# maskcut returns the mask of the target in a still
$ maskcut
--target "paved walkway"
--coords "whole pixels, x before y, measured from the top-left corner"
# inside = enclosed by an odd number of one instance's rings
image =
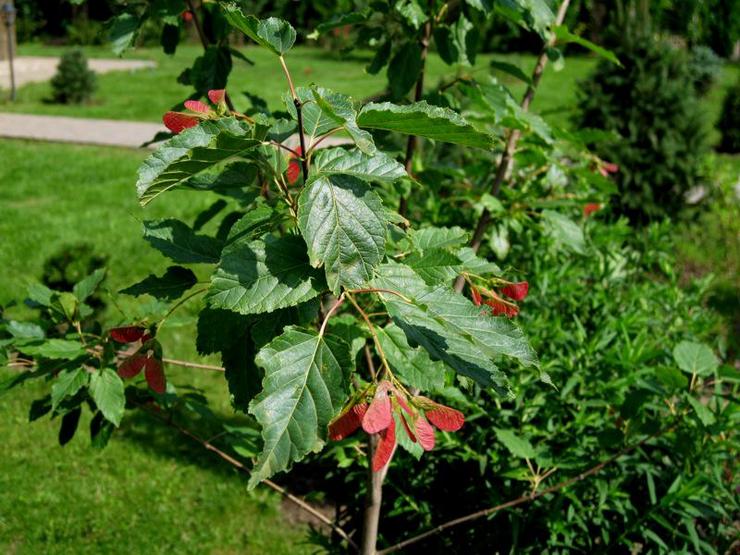
[[[64,142],[101,145],[131,147],[135,148],[152,139],[157,132],[166,130],[162,124],[101,119],[89,119],[55,116],[9,113],[0,113],[0,137]]]
[[[57,57],[21,56],[14,59],[14,69],[16,85],[18,87],[28,83],[37,82],[44,82],[50,80],[56,72],[59,61]],[[97,73],[105,73],[113,71],[132,71],[157,67],[154,61],[142,60],[98,59],[88,59],[88,66]],[[8,61],[4,60],[0,62],[0,88],[10,89],[10,73]]]
[[[0,112],[0,138],[23,139],[136,148],[151,140],[157,132],[168,131],[162,124],[116,120],[84,118]],[[334,135],[321,142],[322,147],[342,145],[352,143],[348,138]],[[288,145],[295,146],[299,143],[298,136],[294,135],[285,140]],[[160,144],[156,143],[149,148],[156,148]]]

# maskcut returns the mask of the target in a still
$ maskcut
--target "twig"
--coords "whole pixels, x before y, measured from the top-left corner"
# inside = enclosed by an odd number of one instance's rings
[[[408,304],[413,304],[413,301],[399,292],[393,290],[381,288],[363,288],[359,289],[354,289],[349,292],[354,294],[367,293],[383,293],[392,294],[398,296]]]
[[[286,489],[270,480],[264,480],[260,482],[284,496],[296,505],[305,511],[329,526],[341,537],[347,541],[353,548],[358,549],[358,546],[342,528],[326,516],[306,502],[287,491]],[[246,474],[251,474],[244,464],[227,453],[183,427],[171,420],[160,416],[147,409],[148,413],[153,416],[173,427],[183,434],[199,443],[208,450],[211,451],[240,471]]]
[[[185,361],[174,359],[166,358],[162,358],[163,362],[170,364],[189,368],[193,368],[225,372],[225,368],[221,366],[210,365]]]
[[[326,314],[323,319],[322,325],[319,330],[319,337],[322,337],[325,331],[325,329],[328,323],[330,318],[333,314],[339,307],[344,301],[345,293],[342,293]]]
[[[490,195],[498,196],[504,182],[510,178],[513,166],[513,160],[517,145],[521,135],[521,129],[510,129],[507,135],[506,144],[504,151],[497,167],[496,173],[490,188]],[[554,34],[547,40],[536,62],[531,79],[520,105],[523,111],[527,112],[532,101],[548,60],[547,50],[555,44],[556,38]],[[478,251],[491,220],[491,214],[488,209],[484,209],[476,225],[470,244],[474,252]],[[553,25],[558,26],[562,24],[571,0],[563,0],[559,8]],[[455,282],[455,290],[460,293],[464,286],[464,281],[460,275]]]
[[[603,468],[616,461],[623,456],[640,447],[649,441],[666,433],[674,428],[676,422],[644,438],[640,441],[623,449],[611,457],[599,463],[587,470],[575,476],[550,487],[537,492],[524,495],[496,506],[485,509],[451,520],[423,533],[398,543],[377,552],[377,555],[384,555],[395,552],[444,531],[449,528],[487,516],[502,510],[530,502],[545,495],[556,492],[600,472]]]
[[[301,164],[304,178],[304,182],[308,180],[308,169],[307,152],[305,142],[305,135],[303,126],[302,109],[302,103],[297,94],[289,71],[282,55],[279,58],[280,62],[288,83],[293,101],[296,111],[300,145],[301,149]]]

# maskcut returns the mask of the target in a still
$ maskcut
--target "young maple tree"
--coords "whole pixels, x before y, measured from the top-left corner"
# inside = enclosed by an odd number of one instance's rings
[[[165,203],[171,190],[206,191],[223,196],[191,223],[169,218],[144,221],[144,239],[175,264],[121,292],[131,295],[149,295],[169,304],[165,314],[151,314],[106,331],[84,325],[91,311],[86,302],[104,278],[100,270],[79,283],[71,294],[33,285],[28,299],[45,313],[46,326],[14,325],[12,345],[34,369],[12,378],[5,389],[37,376],[51,380],[51,393],[32,406],[32,417],[61,415],[60,443],[72,438],[85,403],[94,411],[90,434],[95,445],[104,445],[128,408],[189,406],[202,415],[208,410],[166,380],[166,350],[157,337],[170,315],[188,302],[200,300],[196,344],[201,355],[220,354],[234,409],[253,415],[261,433],[250,472],[250,489],[332,442],[352,441],[362,428],[369,470],[368,500],[361,551],[375,553],[382,481],[398,445],[417,456],[435,448],[436,431],[457,432],[466,423],[463,412],[443,404],[445,388],[461,382],[512,397],[508,371],[524,367],[549,382],[516,319],[529,291],[528,281],[515,281],[477,251],[486,237],[494,251],[507,241],[505,231],[522,223],[502,218],[492,230],[492,215],[503,210],[499,195],[503,181],[510,179],[517,143],[524,133],[531,164],[547,166],[546,180],[538,181],[542,169],[524,166],[519,185],[546,188],[540,196],[559,193],[566,172],[587,185],[584,195],[567,199],[594,219],[602,204],[591,202],[594,189],[610,187],[607,177],[619,168],[590,154],[577,137],[553,128],[527,110],[547,58],[558,58],[556,43],[576,42],[611,57],[562,26],[567,0],[556,15],[541,1],[515,2],[501,12],[513,22],[540,34],[545,44],[531,80],[514,66],[494,61],[492,67],[526,81],[529,87],[520,105],[497,80],[459,76],[423,98],[426,55],[432,41],[447,64],[471,64],[476,53],[476,22],[494,11],[489,2],[469,1],[464,9],[446,2],[431,2],[427,10],[415,2],[393,2],[393,9],[364,10],[335,18],[317,28],[317,34],[351,23],[359,29],[360,43],[373,41],[377,52],[367,71],[375,74],[388,65],[388,100],[364,103],[318,85],[295,84],[288,63],[297,32],[285,21],[246,14],[237,3],[225,1],[203,6],[274,55],[274,68],[286,78],[283,112],[271,112],[263,106],[237,112],[225,88],[232,56],[241,56],[227,44],[228,29],[220,28],[214,44],[202,31],[196,10],[185,12],[197,25],[205,53],[180,78],[196,90],[180,109],[167,110],[162,119],[172,134],[141,166],[136,187],[141,204]],[[412,191],[432,191],[418,153],[419,137],[437,145],[455,145],[452,178],[434,186],[459,196],[470,210],[452,213],[456,223],[464,216],[473,238],[460,228],[413,222]],[[528,202],[526,190],[520,201],[554,239],[581,253],[585,243],[581,228],[560,212]],[[162,8],[152,3],[135,16],[142,22]],[[534,489],[548,475],[530,467]],[[124,29],[132,14],[122,14],[113,26]],[[182,7],[173,6],[168,22]],[[402,136],[400,149],[391,138]],[[202,232],[211,223],[215,233]]]

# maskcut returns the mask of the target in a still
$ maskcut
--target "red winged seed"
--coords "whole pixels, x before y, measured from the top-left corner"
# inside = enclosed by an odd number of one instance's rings
[[[523,300],[528,295],[529,286],[527,281],[522,281],[524,282],[513,283],[504,287],[501,292],[508,297],[517,301]]]
[[[408,414],[413,416],[413,412],[409,406],[403,394],[394,389],[395,396],[394,396],[398,403],[401,408]]]
[[[145,328],[134,326],[127,326],[125,327],[115,328],[110,331],[110,335],[113,340],[119,343],[132,343],[141,339],[145,341],[144,337],[149,337]]]
[[[386,391],[376,393],[375,397],[368,408],[362,420],[362,426],[365,431],[370,434],[377,433],[389,427],[393,421],[391,401]]]
[[[210,112],[210,108],[204,103],[200,101],[194,100],[188,100],[184,102],[185,108],[191,111],[204,114],[208,114]]]
[[[389,461],[392,456],[396,446],[395,423],[394,419],[391,417],[390,425],[381,432],[380,433],[380,439],[377,445],[372,461],[372,470],[376,472],[382,469]]]
[[[587,204],[583,206],[583,213],[584,217],[588,217],[595,212],[596,212],[601,209],[601,204],[597,203],[587,203]]]
[[[429,451],[433,449],[435,444],[435,433],[432,427],[423,416],[419,416],[415,423],[416,433],[420,444],[424,450]]]
[[[299,163],[294,160],[289,162],[286,174],[289,184],[293,185],[298,179],[300,175],[301,171],[301,167]]]
[[[474,303],[476,306],[480,306],[482,302],[482,298],[480,293],[475,287],[471,287],[471,293],[472,299]]]
[[[329,438],[334,441],[339,441],[351,435],[361,426],[363,418],[368,408],[367,402],[352,406],[352,407],[329,425]]]
[[[148,358],[144,355],[138,354],[128,358],[119,365],[118,369],[118,373],[121,378],[127,379],[132,378],[140,373],[142,369],[146,366]]]
[[[159,394],[164,394],[166,390],[166,379],[161,362],[153,358],[147,358],[145,362],[145,378],[150,388],[155,392]]]
[[[492,308],[492,314],[495,316],[501,315],[503,314],[509,317],[515,317],[519,312],[519,308],[516,306],[507,304],[507,303],[494,299],[490,299],[483,302]]]
[[[417,441],[416,437],[412,431],[406,419],[406,417],[403,413],[399,414],[402,423],[410,440],[415,443]]]
[[[198,125],[199,119],[193,116],[176,112],[166,112],[163,117],[163,123],[169,130],[176,134],[177,134],[188,128]]]
[[[439,429],[443,431],[449,431],[453,432],[458,430],[463,426],[465,419],[464,415],[459,411],[443,405],[438,405],[434,409],[425,411],[425,414],[428,420]]]
[[[217,105],[225,101],[226,92],[225,89],[219,89],[217,90],[212,90],[208,91],[207,95],[211,102]]]

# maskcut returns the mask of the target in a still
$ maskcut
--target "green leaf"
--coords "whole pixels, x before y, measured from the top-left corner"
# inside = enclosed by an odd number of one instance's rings
[[[55,292],[46,286],[40,283],[34,282],[29,285],[27,290],[28,298],[32,302],[42,306],[49,307],[51,306]]]
[[[509,451],[513,456],[529,459],[534,459],[536,456],[536,452],[528,440],[517,435],[511,430],[506,429],[494,428],[494,430],[498,439]]]
[[[504,62],[494,60],[490,62],[490,66],[495,69],[506,73],[518,79],[527,84],[531,83],[530,77],[525,74],[518,66],[505,62]]]
[[[262,20],[252,15],[245,15],[237,4],[231,3],[221,3],[221,7],[226,18],[231,25],[245,34],[260,45],[281,56],[293,46],[296,38],[296,31],[288,22],[274,17]]]
[[[315,142],[317,138],[329,132],[342,126],[341,122],[329,112],[323,110],[316,101],[314,94],[312,89],[304,87],[296,87],[296,94],[302,105],[302,116],[304,133],[306,140],[309,145]],[[297,111],[293,99],[288,92],[283,97],[286,108],[288,112],[294,120],[297,120]]]
[[[553,30],[559,44],[575,43],[593,52],[603,58],[621,67],[622,65],[614,53],[584,38],[569,31],[568,27],[565,25],[561,25],[554,28]]]
[[[464,0],[468,5],[485,14],[489,13],[493,8],[494,4],[494,0]]]
[[[581,254],[585,254],[585,240],[582,229],[574,221],[558,212],[550,210],[544,210],[542,213],[543,221],[546,230],[553,238],[558,243],[568,247],[577,253]]]
[[[552,131],[547,123],[539,116],[523,109],[507,88],[491,78],[490,82],[471,85],[461,85],[460,88],[472,103],[466,115],[472,120],[479,121],[498,130],[501,126],[532,132],[548,144],[553,144]]]
[[[526,28],[531,29],[539,33],[542,37],[546,36],[550,26],[555,21],[555,16],[551,9],[545,0],[502,0],[494,5],[498,11],[513,21]]]
[[[478,32],[471,22],[462,15],[451,25],[442,25],[435,28],[434,35],[438,50],[440,56],[444,62],[450,65],[455,64],[463,64],[471,67],[475,62],[475,55],[477,50]]]
[[[490,262],[483,258],[479,257],[473,249],[469,247],[465,247],[456,251],[456,255],[461,262],[461,270],[468,273],[483,276],[491,274],[500,275],[502,272],[499,266],[492,262]]]
[[[7,322],[5,330],[17,339],[43,339],[45,335],[44,329],[39,325],[32,322],[23,322],[12,320]]]
[[[689,395],[687,398],[697,416],[704,426],[710,426],[716,422],[716,419],[712,411],[704,404],[699,400]]]
[[[118,56],[122,55],[124,51],[128,49],[132,44],[137,34],[141,22],[139,18],[133,14],[125,12],[114,18],[108,34],[109,39],[113,53]]]
[[[189,269],[179,266],[170,266],[166,271],[164,275],[160,277],[152,274],[140,282],[120,291],[120,293],[136,296],[147,294],[159,299],[169,301],[180,298],[182,294],[197,283],[197,279],[194,273]]]
[[[312,178],[299,196],[298,224],[307,245],[311,263],[315,268],[324,265],[329,288],[337,293],[340,287],[362,287],[372,276],[374,267],[384,258],[387,221],[380,197],[362,181],[346,175],[332,175]]]
[[[255,239],[277,228],[281,222],[282,216],[278,214],[275,210],[260,200],[253,205],[248,212],[237,220],[230,229],[226,241],[226,245],[230,245],[235,242]]]
[[[385,327],[377,330],[378,339],[388,361],[395,373],[405,385],[424,391],[433,391],[444,387],[445,369],[444,364],[439,361],[435,362],[431,360],[427,352],[421,348],[412,348],[409,344],[403,331],[394,324],[390,324]]]
[[[367,181],[391,182],[407,176],[404,166],[389,156],[381,152],[371,155],[366,154],[357,149],[348,150],[341,148],[329,148],[319,150],[314,157],[314,176],[321,175],[334,175],[339,174],[352,176]]]
[[[75,435],[79,422],[81,414],[81,407],[77,406],[63,415],[58,437],[59,446],[65,446]]]
[[[415,135],[439,141],[486,149],[490,149],[493,145],[493,138],[489,135],[478,131],[460,115],[450,109],[430,105],[424,101],[402,106],[389,103],[369,103],[363,107],[357,119],[358,125],[363,128],[387,130],[409,135]]]
[[[299,237],[294,235],[279,237],[268,235],[261,239],[251,241],[247,238],[237,240],[224,249],[221,261],[216,271],[211,278],[211,286],[206,298],[211,307],[227,309],[244,314],[257,314],[299,304],[315,297],[325,288],[321,273],[310,267],[306,252],[305,242]]]
[[[196,344],[199,354],[204,355],[220,353],[232,404],[235,409],[247,413],[249,402],[260,391],[263,372],[253,363],[256,352],[249,328],[255,323],[254,317],[242,315],[229,310],[214,309],[206,307],[199,314],[197,325],[197,339]]]
[[[262,142],[250,136],[251,130],[249,125],[232,117],[215,120],[206,120],[194,127],[185,130],[164,143],[141,164],[138,172],[137,193],[141,204],[146,205],[164,192],[181,188],[200,190],[213,190],[225,185],[235,186],[231,183],[224,184],[221,174],[228,163],[246,160],[255,164],[259,162],[257,148]],[[243,171],[237,178],[248,185],[251,181]],[[226,178],[232,177],[228,173]]]
[[[372,137],[370,133],[359,128],[356,122],[357,113],[354,108],[352,99],[348,96],[315,86],[311,90],[315,101],[319,108],[328,116],[335,121],[335,125],[344,129],[350,136],[361,151],[369,155],[375,154],[377,150]]]
[[[90,378],[89,390],[90,394],[100,411],[102,412],[106,419],[118,427],[124,414],[125,408],[125,401],[124,386],[123,382],[116,372],[108,368],[104,368],[97,372],[93,373]]]
[[[89,374],[81,368],[61,371],[51,386],[51,394],[52,410],[56,410],[61,401],[76,394],[80,389],[86,385],[89,379]]]
[[[327,425],[340,410],[348,395],[347,379],[344,371],[350,366],[348,346],[339,340],[319,336],[315,330],[289,326],[282,334],[260,350],[256,359],[257,364],[264,368],[263,391],[250,403],[250,410],[262,427],[263,449],[256,462],[249,481],[249,488],[253,488],[260,482],[278,472],[288,469],[292,463],[300,460],[307,454],[320,448],[326,435]]]
[[[83,302],[94,293],[104,278],[106,271],[104,268],[100,268],[73,286],[73,293],[79,302]]]
[[[355,361],[357,356],[365,345],[368,337],[368,332],[363,328],[355,317],[350,314],[345,314],[338,316],[334,316],[329,320],[328,333],[341,339],[350,346],[350,356],[352,361]]]
[[[346,26],[364,22],[372,15],[372,11],[368,8],[361,10],[335,14],[330,18],[317,26],[314,32],[307,36],[307,38],[316,40],[321,34],[324,34],[328,31]]]
[[[394,55],[391,59],[387,71],[387,76],[392,96],[395,99],[402,99],[412,88],[416,83],[423,66],[421,58],[422,48],[415,39],[404,44]]]
[[[443,282],[453,280],[458,274],[461,268],[461,261],[453,254],[448,251],[441,249],[433,249],[420,252],[415,252],[411,254],[404,259],[404,263],[410,267],[430,285],[434,285]]]
[[[405,333],[411,345],[420,345],[426,349],[434,360],[441,360],[457,372],[473,379],[484,386],[493,386],[502,394],[509,394],[508,381],[504,373],[499,370],[494,361],[504,356],[511,357],[528,366],[538,365],[537,359],[522,332],[509,319],[502,317],[494,317],[451,289],[449,285],[428,286],[411,268],[397,263],[388,263],[377,267],[377,276],[372,282],[374,287],[398,292],[405,296],[410,302],[390,293],[381,293],[380,296],[394,321]]]
[[[376,49],[376,53],[368,66],[366,66],[365,70],[368,74],[375,75],[388,63],[390,57],[392,44],[390,40],[386,40],[381,46]]]
[[[179,220],[171,219],[151,220],[144,222],[144,239],[148,241],[150,245],[172,260],[179,263],[215,263],[219,260],[223,244],[219,240],[203,235],[196,234],[191,228]]]
[[[416,30],[419,30],[424,23],[428,20],[428,17],[424,10],[416,0],[402,0],[396,4],[395,9],[404,19],[408,24]]]
[[[22,348],[23,353],[50,359],[69,360],[73,360],[85,354],[85,350],[81,344],[77,341],[61,339],[48,339],[42,343],[25,345]]]
[[[311,88],[301,87],[296,88],[296,94],[302,105],[302,117],[304,133],[309,146],[315,143],[319,137],[337,129],[344,129],[352,138],[359,149],[368,154],[374,154],[376,150],[372,137],[368,132],[360,129],[356,122],[357,113],[354,107],[351,97],[320,87]],[[286,93],[283,98],[286,108],[293,119],[297,121],[297,111],[292,97]]]
[[[699,376],[706,376],[712,374],[718,367],[720,362],[709,347],[702,343],[698,343],[687,341],[683,341],[674,347],[673,352],[673,356],[680,369],[690,374],[696,374]]]
[[[410,238],[413,245],[418,249],[424,251],[435,249],[461,247],[467,243],[468,239],[468,232],[458,226],[449,228],[445,227],[428,227],[415,230],[410,230]]]

